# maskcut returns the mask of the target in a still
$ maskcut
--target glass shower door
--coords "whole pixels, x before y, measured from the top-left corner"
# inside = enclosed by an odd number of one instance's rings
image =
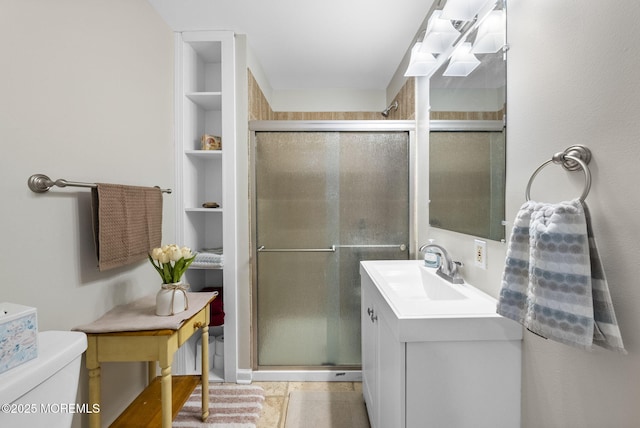
[[[255,142],[255,241],[258,247],[256,265],[256,300],[257,366],[347,367],[360,365],[360,294],[359,261],[370,259],[406,259],[408,255],[409,233],[409,137],[407,132],[257,132]]]

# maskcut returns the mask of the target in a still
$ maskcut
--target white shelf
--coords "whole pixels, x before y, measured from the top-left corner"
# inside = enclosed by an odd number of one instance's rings
[[[221,102],[222,96],[221,92],[189,92],[184,95],[200,107],[207,111],[221,110]]]
[[[184,208],[185,212],[197,212],[216,213],[221,213],[223,212],[222,208],[205,208],[193,207],[191,208]]]
[[[200,270],[222,270],[225,268],[222,266],[210,266],[192,265],[187,269]]]
[[[176,83],[175,100],[176,122],[175,130],[176,152],[176,222],[176,238],[181,244],[196,249],[211,247],[223,247],[229,255],[224,266],[190,266],[187,273],[191,286],[195,289],[216,285],[223,288],[227,342],[224,350],[225,370],[210,371],[210,379],[217,381],[235,381],[237,370],[237,319],[235,295],[237,284],[236,265],[234,255],[237,224],[235,213],[236,172],[235,135],[236,123],[235,96],[235,57],[234,36],[233,32],[201,31],[187,31],[175,34],[176,46]],[[222,137],[224,147],[230,148],[223,154],[223,150],[199,150],[201,138],[205,133]],[[176,373],[187,372],[193,358],[184,356],[176,360]],[[214,201],[226,208],[226,215],[222,215],[223,208],[204,208],[200,205],[206,201]]]
[[[185,154],[188,156],[200,157],[207,158],[221,158],[222,156],[222,150],[185,150]]]

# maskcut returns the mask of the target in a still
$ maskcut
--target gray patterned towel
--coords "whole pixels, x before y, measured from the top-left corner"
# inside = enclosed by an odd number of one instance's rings
[[[626,354],[623,343],[612,302],[603,266],[598,253],[596,242],[592,227],[590,213],[586,203],[583,203],[589,242],[594,313],[594,322],[595,320],[593,343],[607,349],[620,352]]]
[[[510,240],[497,310],[499,314],[519,322],[532,332],[546,338],[584,349],[591,349],[593,344],[625,353],[603,270],[596,248],[587,207],[579,199],[555,204],[547,204],[528,201],[521,208],[517,215]]]

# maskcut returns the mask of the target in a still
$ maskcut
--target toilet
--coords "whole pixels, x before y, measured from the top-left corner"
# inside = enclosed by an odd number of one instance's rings
[[[87,347],[87,339],[85,333],[68,331],[44,331],[38,333],[38,357],[0,374],[0,427],[69,428],[75,413],[89,413],[91,409],[87,403],[78,403],[77,393],[82,355]]]

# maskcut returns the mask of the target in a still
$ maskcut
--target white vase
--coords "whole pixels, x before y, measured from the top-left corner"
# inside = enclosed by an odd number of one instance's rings
[[[177,282],[179,283],[162,284],[161,288],[156,296],[156,315],[161,316],[169,316],[177,314],[188,309],[188,303],[186,293],[188,285]]]

